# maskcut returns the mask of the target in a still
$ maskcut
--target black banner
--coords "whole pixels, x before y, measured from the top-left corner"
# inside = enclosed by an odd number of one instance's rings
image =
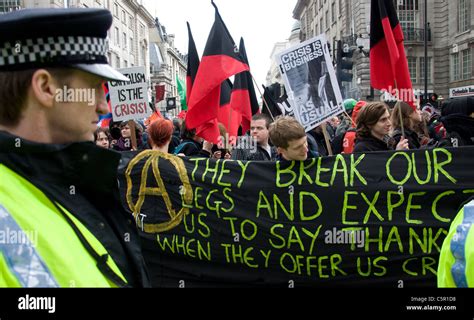
[[[435,287],[439,253],[450,225],[461,204],[474,194],[474,173],[470,162],[474,155],[474,148],[462,148],[403,152],[394,152],[352,155],[313,159],[305,162],[247,162],[204,159],[184,159],[151,151],[141,153],[128,163],[121,178],[121,189],[125,205],[134,215],[142,233],[145,258],[151,272],[154,286],[163,287],[228,286],[266,286],[291,287],[312,286],[335,287]]]

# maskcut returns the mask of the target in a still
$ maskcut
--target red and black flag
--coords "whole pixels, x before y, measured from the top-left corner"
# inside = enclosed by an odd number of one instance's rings
[[[210,121],[205,124],[198,127],[195,134],[209,141],[213,141],[207,137],[221,136],[218,124],[221,123],[226,129],[230,136],[233,131],[237,132],[240,124],[235,116],[235,113],[232,113],[231,109],[230,100],[231,102],[232,83],[229,78],[221,84],[220,91],[220,98],[218,114],[217,118]]]
[[[188,58],[187,67],[186,88],[187,92],[186,97],[186,101],[189,107],[189,102],[193,86],[198,70],[200,63],[199,57],[193,37],[189,23],[187,21],[188,33]]]
[[[212,3],[215,8],[215,21],[210,33],[199,69],[196,76],[189,101],[189,110],[187,116],[187,124],[191,129],[196,128],[207,123],[212,120],[217,119],[220,105],[220,98],[221,86],[224,81],[234,75],[244,71],[248,71],[249,67],[242,58],[215,5],[212,1]],[[218,143],[218,136],[214,137],[210,136],[206,137],[201,137],[213,143]]]
[[[250,123],[253,115],[260,112],[259,105],[253,84],[250,71],[246,71],[236,75],[232,92],[231,105],[232,110],[235,111],[239,124],[241,124],[243,133],[247,132],[250,128]],[[243,38],[241,38],[239,50],[242,58],[247,65],[249,65],[244,42]],[[237,136],[238,127],[236,132],[229,132],[230,136]]]
[[[371,5],[371,33],[370,41],[371,45],[370,54],[370,68],[371,84],[375,89],[384,90],[392,94],[396,88],[399,92],[413,92],[412,86],[404,44],[404,38],[403,31],[399,22],[393,0],[372,0]],[[413,106],[414,100],[413,93],[407,97],[396,97],[401,98]]]
[[[241,120],[240,113],[232,109],[231,104],[231,95],[233,91],[233,86],[231,81],[228,79],[222,83],[221,88],[220,106],[218,114],[218,121],[223,124],[227,131],[230,137],[236,137],[240,126]]]

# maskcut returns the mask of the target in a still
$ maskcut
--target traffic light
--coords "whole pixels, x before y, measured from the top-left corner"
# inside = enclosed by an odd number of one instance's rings
[[[352,69],[354,64],[352,58],[355,49],[343,44],[341,40],[338,41],[337,56],[337,60],[336,74],[339,82],[352,82],[353,78]]]

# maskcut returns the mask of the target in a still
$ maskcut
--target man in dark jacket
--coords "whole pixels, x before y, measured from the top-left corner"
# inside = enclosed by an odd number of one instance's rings
[[[251,136],[257,143],[257,148],[253,150],[242,148],[234,150],[232,154],[232,160],[255,161],[272,161],[276,160],[277,152],[276,154],[276,149],[269,144],[269,128],[271,123],[271,119],[265,114],[257,114],[252,117],[251,126]]]

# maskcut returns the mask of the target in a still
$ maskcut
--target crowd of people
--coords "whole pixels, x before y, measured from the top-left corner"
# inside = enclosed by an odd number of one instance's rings
[[[0,232],[16,234],[15,238],[33,231],[37,236],[22,241],[0,242],[0,287],[147,287],[151,285],[136,221],[122,205],[116,171],[121,162],[120,154],[106,150],[133,151],[151,149],[180,156],[261,161],[298,161],[340,153],[404,150],[442,146],[465,146],[474,144],[474,98],[455,99],[444,104],[440,111],[433,103],[417,111],[402,103],[391,106],[382,102],[346,101],[347,115],[307,132],[294,118],[288,116],[272,119],[260,113],[252,118],[249,136],[256,148],[246,148],[246,144],[231,146],[226,142],[215,145],[205,141],[178,119],[169,120],[158,117],[155,121],[113,123],[106,129],[97,127],[99,116],[109,112],[103,86],[105,81],[130,81],[107,64],[107,31],[112,26],[113,16],[108,10],[99,8],[26,9],[0,15],[0,48],[12,48],[20,45],[19,50],[2,50],[10,55],[7,60],[0,57],[0,214]],[[65,87],[74,91],[93,90],[97,101],[57,101],[56,94]],[[457,248],[466,248],[466,258],[473,258],[472,237],[459,237],[454,223],[450,236]],[[450,273],[454,252],[447,252],[446,272]],[[61,49],[80,45],[86,53]],[[468,277],[472,287],[474,275],[471,268],[463,276]],[[228,137],[224,126],[220,125],[220,136]],[[460,231],[474,230],[471,225],[464,224]],[[466,218],[472,216],[472,209],[466,208]],[[56,40],[59,46],[44,44]],[[454,222],[461,223],[464,212]]]
[[[169,120],[161,118],[154,122],[147,121],[143,123],[135,122],[136,148],[132,147],[130,122],[112,123],[109,129],[98,128],[95,135],[96,145],[121,151],[153,149],[186,157],[203,157],[249,161],[304,160],[308,158],[322,157],[332,155],[397,150],[413,150],[426,148],[473,145],[474,129],[474,100],[468,97],[450,100],[439,106],[434,93],[429,103],[420,108],[415,108],[404,102],[392,103],[357,101],[351,98],[344,102],[346,112],[341,116],[332,118],[323,126],[316,127],[308,132],[292,117],[284,116],[274,120],[265,114],[257,114],[252,118],[250,131],[246,134],[256,142],[256,148],[243,148],[237,145],[231,146],[223,140],[228,136],[224,124],[219,124],[220,133],[224,143],[220,145],[213,145],[196,135],[196,131],[186,127],[185,121],[178,119]]]

